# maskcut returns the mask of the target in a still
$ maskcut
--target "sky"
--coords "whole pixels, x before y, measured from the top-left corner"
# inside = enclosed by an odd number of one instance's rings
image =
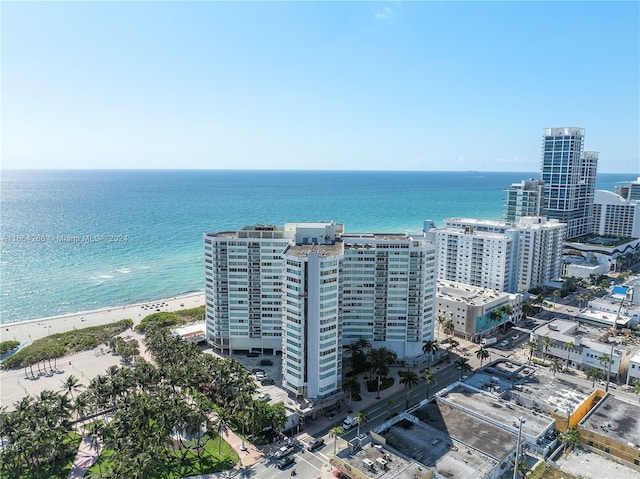
[[[43,2],[3,1],[1,7],[1,168],[102,168],[500,171],[539,171],[543,128],[570,126],[585,128],[585,150],[600,152],[599,173],[640,173],[640,3],[636,2],[156,2]]]

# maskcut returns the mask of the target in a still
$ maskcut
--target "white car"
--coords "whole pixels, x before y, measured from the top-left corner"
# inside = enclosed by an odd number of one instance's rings
[[[503,342],[502,340],[499,344],[500,347],[507,347],[509,345],[509,341],[505,340]]]
[[[514,334],[511,339],[514,341],[518,340],[520,336],[519,334]]]
[[[264,394],[260,394],[257,398],[258,401],[267,402],[271,399],[270,395],[267,393],[262,393]]]

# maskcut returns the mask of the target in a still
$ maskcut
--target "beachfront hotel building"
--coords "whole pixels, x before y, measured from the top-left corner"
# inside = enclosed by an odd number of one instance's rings
[[[616,193],[604,190],[596,190],[594,198],[594,220],[593,233],[603,236],[629,237],[640,238],[640,199],[627,199]]]
[[[584,129],[571,127],[544,129],[543,133],[541,167],[541,179],[544,183],[544,200],[543,207],[548,218],[557,219],[561,222],[567,224],[567,240],[592,233],[593,207],[598,157],[597,152],[584,152]]]
[[[343,346],[364,337],[375,347],[384,346],[396,352],[400,361],[411,363],[422,357],[422,342],[433,338],[435,291],[435,246],[422,235],[374,233],[344,233],[342,224],[321,222],[247,226],[235,232],[204,233],[206,317],[207,341],[222,354],[254,351],[282,354],[283,387],[293,396],[316,400],[341,391]]]
[[[543,205],[544,191],[544,182],[541,180],[536,180],[531,178],[517,183],[513,183],[506,191],[507,194],[504,207],[503,221],[513,223],[518,222],[521,218],[531,216],[545,216]]]
[[[559,222],[541,217],[522,217],[514,224],[509,222],[464,218],[451,218],[446,220],[444,229],[431,230],[426,236],[433,235],[438,249],[438,279],[464,283],[472,286],[512,293],[527,291],[559,277],[562,270],[562,251],[566,225]]]

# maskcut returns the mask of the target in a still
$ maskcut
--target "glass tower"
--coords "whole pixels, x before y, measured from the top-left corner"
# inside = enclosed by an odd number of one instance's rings
[[[598,156],[597,152],[584,152],[584,129],[568,127],[545,129],[543,134],[542,155],[542,181],[544,181],[544,207],[548,218],[558,219],[561,223],[567,223],[567,239],[575,238],[590,234],[592,230],[593,208]]]

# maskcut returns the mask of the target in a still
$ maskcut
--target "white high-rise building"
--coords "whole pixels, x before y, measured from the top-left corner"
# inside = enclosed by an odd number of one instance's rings
[[[636,200],[630,200],[624,198],[618,194],[608,191],[602,190],[596,190],[594,200],[594,211],[593,232],[600,235],[606,236],[629,237],[637,238],[640,237],[640,199]],[[623,192],[629,194],[628,190]]]
[[[517,234],[512,230],[506,230],[500,233],[477,229],[473,225],[469,224],[460,229],[449,227],[436,230],[435,235],[438,254],[438,279],[457,282],[499,291],[516,292],[516,280],[518,249]]]
[[[638,179],[630,182],[626,185],[615,185],[615,192],[619,195],[626,200],[640,200],[640,176]]]
[[[567,239],[575,238],[592,233],[593,204],[598,158],[597,152],[584,152],[584,129],[568,127],[544,129],[543,135],[541,166],[542,174],[541,179],[544,183],[545,192],[543,205],[548,218],[557,219],[561,222],[567,224]]]
[[[518,183],[514,183],[506,190],[507,196],[505,200],[505,208],[503,218],[504,222],[516,223],[521,217],[532,216],[545,216],[543,205],[544,195],[544,182],[541,180],[535,180],[531,178]]]
[[[499,221],[463,218],[451,218],[445,221],[445,228],[433,232],[438,250],[438,279],[459,282],[479,287],[509,292],[524,291],[543,285],[546,281],[557,279],[560,275],[562,267],[562,249],[566,226],[556,220],[550,220],[540,217],[523,217],[515,224]]]
[[[205,258],[207,339],[221,353],[253,351],[282,352],[283,385],[291,395],[314,400],[330,396],[341,390],[343,345],[365,337],[376,347],[384,346],[396,352],[399,360],[411,363],[422,356],[422,342],[433,338],[433,321],[435,294],[435,246],[421,235],[416,237],[405,234],[345,234],[340,223],[288,223],[283,226],[267,225],[247,226],[235,232],[207,233],[204,237]]]

